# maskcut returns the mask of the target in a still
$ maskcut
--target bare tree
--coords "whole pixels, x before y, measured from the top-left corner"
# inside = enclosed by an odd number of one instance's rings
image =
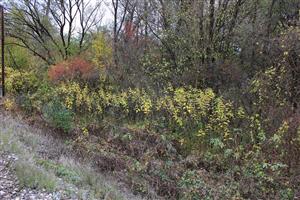
[[[128,11],[130,0],[112,0],[113,12],[114,19],[113,20],[113,36],[114,46],[114,50],[116,53],[117,44],[121,30],[122,30],[126,17],[126,15]]]
[[[103,16],[101,10],[103,0],[96,2],[93,6],[92,1],[92,0],[87,1],[83,0],[79,0],[77,3],[79,13],[80,27],[79,35],[80,33],[79,48],[81,52],[83,49],[85,39],[87,34],[93,27],[97,27],[97,26],[102,20]]]
[[[50,0],[34,0],[30,1],[24,0],[19,1],[13,1],[9,3],[9,14],[8,19],[9,35],[13,38],[17,39],[16,45],[26,48],[45,61],[49,64],[52,64],[61,59],[68,59],[71,55],[71,51],[70,49],[74,39],[79,36],[75,34],[77,29],[80,32],[78,41],[78,52],[81,52],[84,47],[85,40],[87,33],[101,21],[101,1],[93,5],[91,4],[91,0]],[[76,22],[79,18],[80,24],[79,27]]]

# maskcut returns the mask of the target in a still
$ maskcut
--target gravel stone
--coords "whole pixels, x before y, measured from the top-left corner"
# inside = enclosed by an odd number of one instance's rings
[[[3,200],[52,200],[56,199],[53,194],[49,193],[45,191],[41,191],[29,189],[28,188],[20,189],[19,186],[18,181],[15,175],[9,166],[13,162],[18,159],[15,157],[17,156],[11,155],[0,154],[0,199]],[[61,199],[69,199],[67,198],[58,198]]]

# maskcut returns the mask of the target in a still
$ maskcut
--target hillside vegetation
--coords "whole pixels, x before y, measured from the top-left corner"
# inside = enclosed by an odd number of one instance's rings
[[[296,0],[222,0],[218,1],[190,0],[111,0],[108,5],[112,14],[111,24],[103,27],[100,22],[105,2],[93,3],[86,0],[54,1],[44,0],[15,0],[7,3],[6,20],[7,25],[6,68],[8,94],[3,106],[10,111],[20,111],[34,122],[39,119],[58,133],[62,139],[68,138],[80,156],[93,159],[95,169],[117,176],[137,194],[150,198],[195,200],[200,199],[289,199],[300,198],[300,18],[300,3]]]

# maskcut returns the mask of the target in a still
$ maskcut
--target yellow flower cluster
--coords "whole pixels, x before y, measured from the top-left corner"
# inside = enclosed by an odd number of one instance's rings
[[[96,112],[102,112],[102,110],[101,106],[97,104],[98,102],[97,96],[98,98],[98,96],[96,92],[91,92],[87,85],[83,86],[76,82],[71,82],[69,83],[63,83],[57,87],[54,93],[59,97],[57,98],[62,98],[65,106],[67,108],[70,110],[74,110],[78,112],[89,112],[87,113]]]
[[[136,89],[129,89],[128,91],[118,92],[107,90],[100,88],[97,90],[92,90],[86,85],[82,87],[79,83],[73,82],[60,84],[55,90],[55,95],[62,100],[64,104],[67,109],[76,111],[76,112],[97,114],[98,115],[102,115],[104,111],[111,109],[115,112],[119,112],[123,114],[134,113],[141,113],[145,115],[149,115],[152,111],[152,101],[150,97],[144,90]]]
[[[30,89],[34,88],[37,86],[38,80],[37,76],[31,71],[21,71],[13,69],[14,68],[7,67],[6,70],[6,87],[9,93],[15,94],[19,92],[25,92]]]
[[[137,113],[142,113],[146,115],[150,114],[150,113],[152,110],[152,101],[150,97],[144,90],[138,89],[129,89],[128,94],[128,98],[129,96],[128,102],[129,104],[133,104],[134,110]]]
[[[11,99],[5,99],[4,103],[4,107],[5,109],[10,111],[14,109],[15,105],[14,101]]]
[[[211,103],[215,97],[214,92],[210,89],[205,90],[203,91],[198,89],[192,88],[169,88],[168,93],[163,97],[158,100],[157,105],[157,110],[165,111],[172,117],[176,124],[180,126],[180,127],[185,126],[187,122],[194,121],[201,121],[201,119],[207,115]]]
[[[235,124],[236,120],[241,120],[247,124],[247,133],[245,136],[249,142],[254,144],[257,141],[263,142],[266,138],[259,119],[259,115],[248,116],[243,108],[239,107],[235,109],[231,102],[226,101],[221,97],[217,97],[211,89],[202,90],[193,88],[168,88],[163,96],[157,97],[142,89],[135,88],[121,91],[111,88],[100,88],[92,90],[86,85],[81,85],[75,82],[71,82],[58,85],[54,92],[61,100],[66,108],[78,113],[84,113],[93,116],[98,116],[105,117],[111,115],[126,118],[138,116],[140,120],[157,120],[170,129],[178,130],[181,134],[177,139],[183,145],[189,145],[191,149],[199,149],[199,145],[205,148],[209,148],[214,145],[225,149],[228,146],[235,140],[236,134]]]

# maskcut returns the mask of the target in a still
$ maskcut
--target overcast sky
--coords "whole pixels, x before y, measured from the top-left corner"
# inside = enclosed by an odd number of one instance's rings
[[[101,10],[103,14],[103,18],[101,24],[103,26],[108,26],[108,27],[112,25],[113,18],[112,9],[112,5],[111,0],[85,0],[87,1],[85,2],[90,1],[91,4],[94,5],[98,2],[100,1],[104,2],[102,4],[102,8]],[[0,0],[0,5],[5,4],[3,3],[7,3],[11,0]],[[78,21],[80,20],[76,19],[76,23],[80,22]],[[25,1],[23,0],[18,0],[21,1]]]
[[[102,25],[108,25],[112,22],[112,18],[113,16],[111,10],[111,0],[103,0],[103,20]],[[97,4],[95,3],[100,1],[99,0],[91,0],[92,5],[93,4]],[[0,3],[2,6],[3,2],[9,2],[9,0],[0,0]]]
[[[103,12],[104,10],[103,23],[105,25],[107,25],[112,22],[113,15],[111,9],[111,0],[104,0],[104,7]],[[91,0],[96,2],[98,0]]]

